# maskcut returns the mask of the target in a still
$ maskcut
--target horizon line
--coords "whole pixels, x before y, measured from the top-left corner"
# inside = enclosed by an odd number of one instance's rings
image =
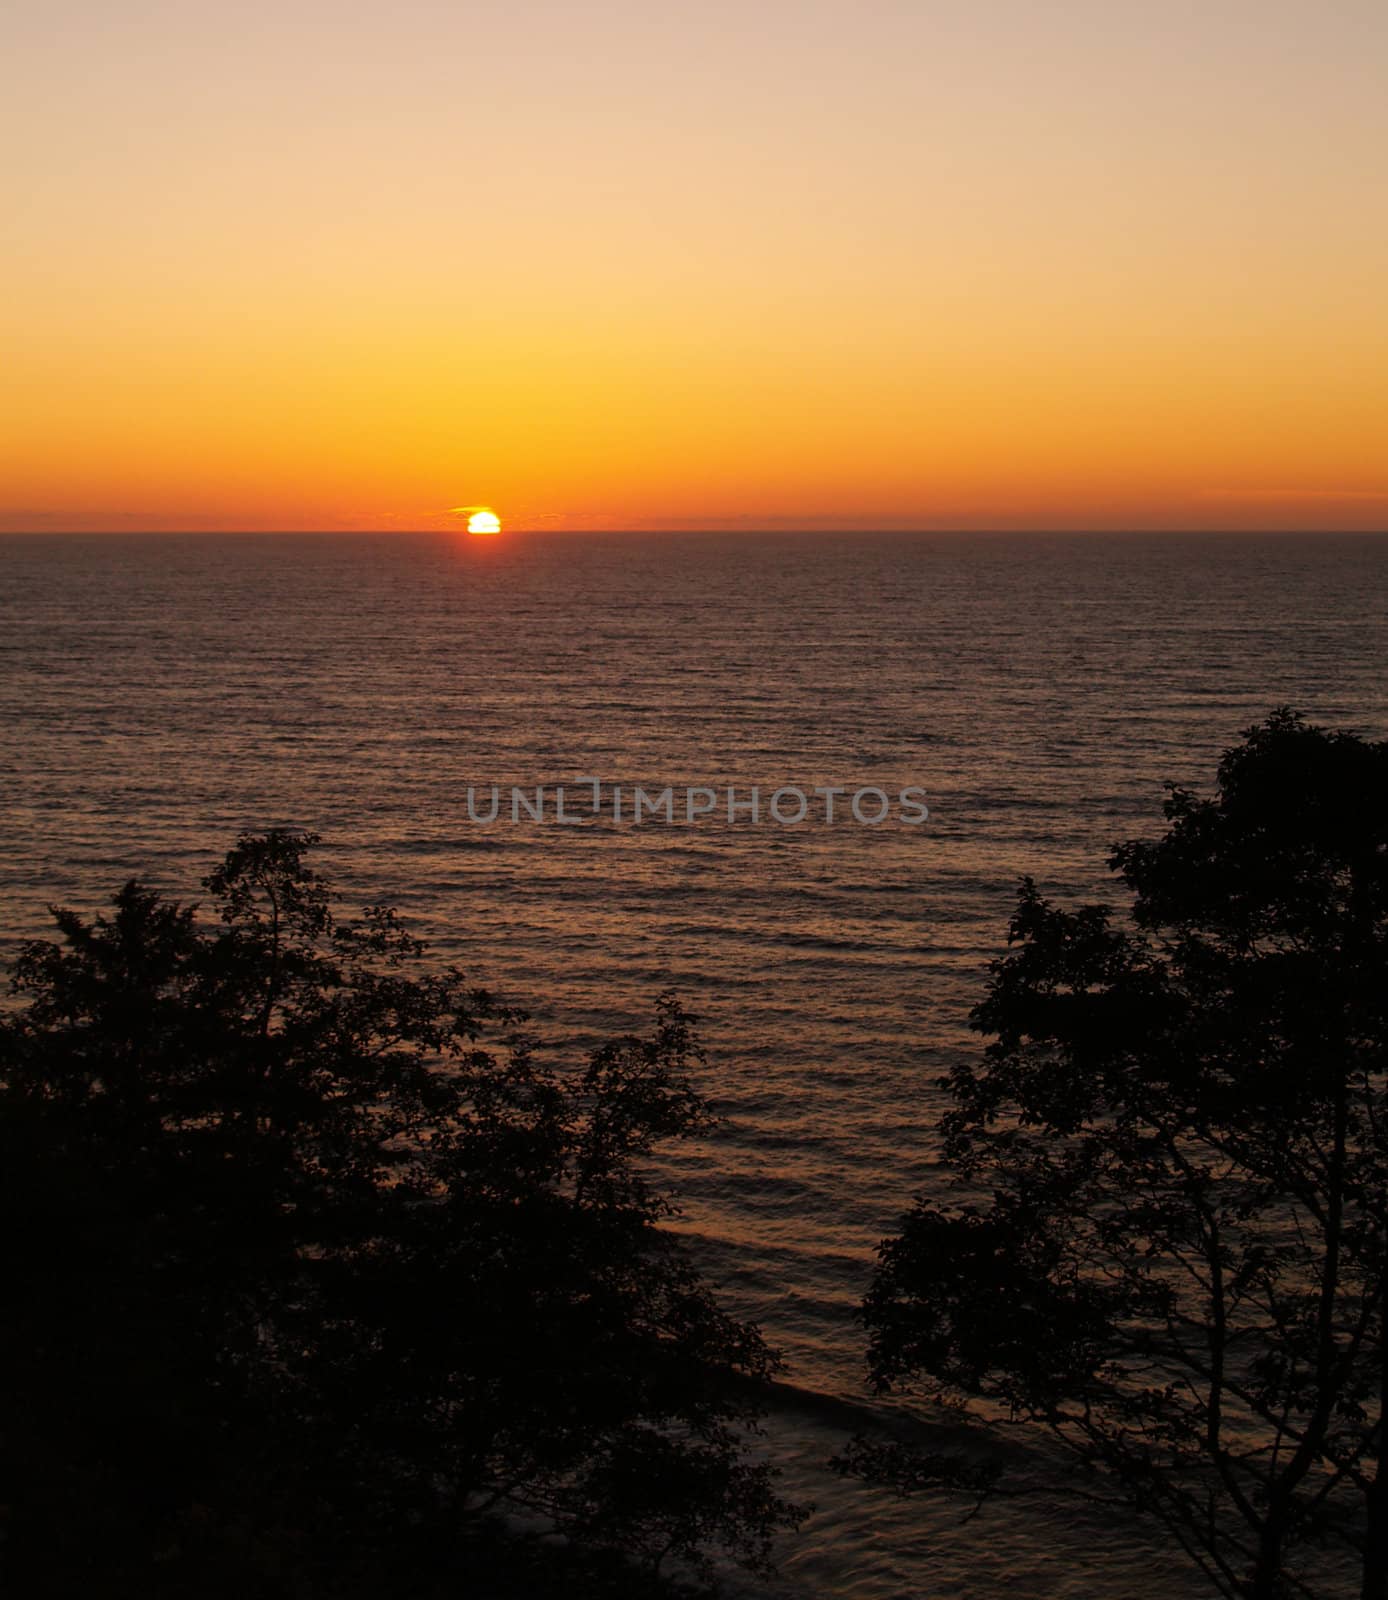
[[[635,524],[600,528],[565,528],[505,525],[499,539],[625,536],[785,536],[1018,537],[1323,537],[1327,536],[1388,537],[1388,523],[1381,527],[1319,527],[1121,526],[961,527],[894,525],[796,525],[789,523],[742,526],[691,525],[678,527]],[[321,537],[477,539],[463,527],[443,528],[436,526],[366,528],[329,525],[309,528],[237,527],[118,527],[83,526],[56,528],[36,526],[0,528],[0,537],[31,538],[104,537]],[[490,535],[488,542],[497,543],[498,535]]]

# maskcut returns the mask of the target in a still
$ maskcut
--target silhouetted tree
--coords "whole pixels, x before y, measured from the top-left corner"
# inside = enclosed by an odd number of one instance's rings
[[[650,1036],[613,1039],[574,1072],[556,1070],[524,1035],[487,1050],[479,1040],[519,1022],[455,970],[433,970],[390,910],[342,921],[324,882],[305,861],[311,834],[246,835],[205,881],[220,916],[215,923],[132,882],[94,922],[56,911],[60,942],[29,945],[15,970],[18,1004],[0,1024],[0,1158],[3,1162],[5,1309],[0,1314],[0,1497],[9,1517],[0,1569],[16,1593],[435,1594],[470,1576],[473,1592],[544,1592],[544,1573],[495,1536],[495,1512],[569,1537],[563,1585],[575,1592],[632,1564],[706,1572],[712,1550],[762,1566],[772,1531],[794,1518],[742,1441],[755,1419],[750,1387],[777,1364],[755,1330],[723,1313],[660,1221],[672,1207],[646,1170],[653,1145],[707,1129],[709,1112],[689,1080],[696,1047],[689,1018],[666,996]]]
[[[974,1027],[993,1038],[982,1063],[960,1065],[945,1082],[954,1103],[943,1123],[957,1196],[918,1202],[882,1252],[866,1307],[872,1377],[881,1388],[915,1387],[968,1404],[980,1417],[1034,1422],[1169,1528],[1225,1595],[1311,1594],[1337,1582],[1337,1549],[1360,1566],[1365,1600],[1388,1596],[1388,1479],[1385,1475],[1385,1244],[1388,1222],[1388,747],[1310,726],[1283,710],[1223,758],[1213,799],[1173,789],[1163,838],[1120,846],[1110,862],[1133,894],[1131,923],[1117,926],[1108,908],[1055,909],[1028,882]],[[958,1481],[956,1470],[880,1444],[860,1445],[847,1464],[907,1487]]]

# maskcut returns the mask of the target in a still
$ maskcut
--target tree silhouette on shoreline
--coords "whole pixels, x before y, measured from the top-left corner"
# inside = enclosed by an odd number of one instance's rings
[[[1172,790],[1164,837],[1119,846],[1110,863],[1134,897],[1128,926],[1101,905],[1061,911],[1024,883],[1005,956],[972,1023],[991,1040],[981,1064],[963,1063],[943,1082],[954,1102],[943,1124],[955,1198],[922,1198],[885,1243],[864,1309],[871,1377],[877,1388],[916,1391],[1043,1428],[1099,1481],[1162,1522],[1222,1594],[1260,1599],[1336,1592],[1336,1552],[1359,1573],[1363,1600],[1388,1597],[1388,1478],[1385,1474],[1385,1254],[1388,1220],[1388,746],[1317,728],[1281,710],[1223,758],[1214,799]],[[991,1471],[863,1440],[840,1464],[903,1489],[962,1486],[984,1496],[996,1485]]]
[[[0,1021],[0,1157],[4,1172],[6,1309],[0,1314],[1,1496],[7,1518],[0,1570],[12,1594],[400,1594],[541,1592],[551,1566],[574,1593],[650,1592],[663,1572],[702,1579],[717,1552],[762,1569],[773,1532],[796,1519],[744,1442],[758,1415],[749,1393],[778,1366],[756,1329],[726,1315],[661,1223],[673,1205],[647,1173],[653,1147],[706,1130],[711,1119],[689,1076],[698,1053],[691,1018],[664,996],[651,1033],[609,1040],[575,1071],[553,1067],[513,1014],[452,969],[435,969],[389,909],[346,921],[307,858],[315,837],[278,831],[244,836],[206,881],[217,921],[130,882],[95,921],[56,911],[60,940],[27,946],[13,978],[20,1005]],[[500,1513],[534,1536],[500,1538]]]

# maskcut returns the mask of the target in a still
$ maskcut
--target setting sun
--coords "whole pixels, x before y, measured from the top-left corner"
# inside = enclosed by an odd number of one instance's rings
[[[469,534],[491,535],[499,533],[502,528],[499,519],[491,510],[480,510],[470,516],[467,523]]]

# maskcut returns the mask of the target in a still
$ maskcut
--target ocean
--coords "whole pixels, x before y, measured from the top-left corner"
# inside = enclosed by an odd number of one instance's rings
[[[788,1361],[765,1444],[817,1512],[783,1551],[775,1596],[1083,1596],[1109,1600],[1199,1592],[1183,1564],[1125,1517],[1068,1508],[1053,1460],[1019,1437],[1015,1471],[1036,1493],[989,1506],[965,1529],[958,1506],[899,1500],[832,1478],[823,1463],[848,1434],[885,1414],[863,1385],[862,1339],[853,1319],[879,1242],[916,1194],[937,1185],[938,1077],[980,1042],[968,1029],[1024,874],[1059,898],[1119,898],[1104,861],[1114,842],[1158,831],[1165,784],[1209,786],[1219,754],[1278,704],[1380,739],[1388,734],[1388,538],[1370,536],[787,535],[160,535],[0,537],[0,956],[45,930],[49,902],[91,910],[132,874],[187,900],[239,831],[283,824],[321,833],[320,862],[355,904],[394,902],[437,953],[531,1012],[535,1029],[575,1057],[603,1032],[642,1028],[665,987],[702,1018],[704,1087],[726,1120],[720,1135],[665,1162],[684,1209],[677,1223],[734,1312],[757,1320]],[[773,791],[843,787],[836,821],[778,822],[768,814]],[[676,820],[613,821],[611,793],[673,789]],[[601,782],[603,813],[570,827],[554,820],[553,788]],[[855,820],[844,801],[867,788],[894,802],[882,824]],[[547,789],[546,820],[510,819],[510,789]],[[925,792],[929,821],[906,822],[894,798],[906,787]],[[726,814],[726,791],[760,791],[761,817]],[[682,821],[686,789],[713,789],[717,809]]]

